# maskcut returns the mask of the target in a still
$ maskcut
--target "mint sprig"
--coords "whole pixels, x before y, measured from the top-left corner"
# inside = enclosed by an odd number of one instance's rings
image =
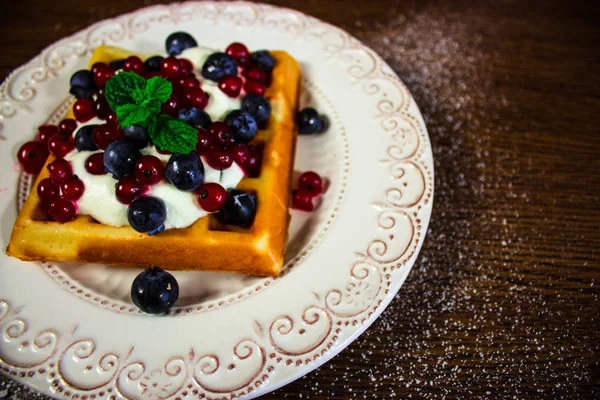
[[[111,108],[117,114],[117,119],[122,127],[127,127],[133,125],[139,125],[147,128],[153,144],[164,151],[187,154],[195,149],[197,142],[197,133],[195,128],[184,122],[165,114],[161,114],[161,105],[167,101],[172,93],[172,83],[160,77],[154,77],[148,80],[132,72],[121,72],[110,79],[107,83],[105,89],[105,96]]]

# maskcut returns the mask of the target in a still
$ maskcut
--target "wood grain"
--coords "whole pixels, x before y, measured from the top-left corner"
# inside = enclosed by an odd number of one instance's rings
[[[397,298],[365,334],[325,366],[264,398],[275,399],[284,397],[320,399],[432,397],[591,398],[600,396],[600,281],[600,49],[599,8],[594,1],[484,1],[448,0],[337,2],[287,0],[272,3],[295,8],[347,30],[382,55],[407,84],[424,114],[434,150],[436,172],[434,212],[427,238],[418,261]],[[13,69],[37,54],[45,46],[94,22],[132,10],[142,5],[117,0],[49,2],[34,0],[3,4],[0,74],[3,78]],[[0,383],[15,398],[37,398],[30,392],[9,387],[5,377]]]

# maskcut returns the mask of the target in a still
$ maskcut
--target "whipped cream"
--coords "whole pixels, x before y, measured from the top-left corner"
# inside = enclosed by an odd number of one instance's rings
[[[85,162],[89,156],[102,151],[81,151],[74,150],[65,156],[66,160],[70,161],[75,175],[83,181],[85,189],[81,198],[77,201],[78,213],[91,216],[100,223],[113,226],[124,226],[129,225],[127,215],[128,206],[119,202],[116,197],[115,188],[117,181],[111,174],[97,175],[90,174],[85,168]],[[209,214],[198,205],[194,193],[181,191],[165,180],[157,184],[149,186],[144,195],[156,197],[164,201],[167,208],[167,217],[165,223],[165,229],[190,227],[196,220]],[[206,162],[205,158],[201,157],[204,166],[205,176],[205,183],[213,182],[218,183],[226,189],[235,188],[244,176],[244,172],[235,162],[228,168],[222,171],[211,168]],[[140,151],[143,155],[154,155],[166,163],[171,155],[159,153],[154,145],[150,145]],[[82,126],[105,123],[104,121],[95,118],[84,124],[79,124],[75,134]]]

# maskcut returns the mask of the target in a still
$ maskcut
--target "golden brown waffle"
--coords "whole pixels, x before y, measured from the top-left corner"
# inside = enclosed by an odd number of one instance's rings
[[[81,215],[71,222],[62,224],[54,221],[42,210],[36,189],[38,182],[48,176],[47,168],[43,168],[33,187],[32,191],[17,218],[7,250],[7,254],[26,261],[59,261],[101,263],[129,267],[147,267],[155,265],[171,270],[204,270],[239,273],[266,276],[277,276],[282,268],[284,250],[287,239],[291,185],[297,131],[294,118],[297,107],[300,73],[297,62],[285,52],[273,50],[272,54],[276,61],[272,83],[265,96],[271,101],[272,113],[267,128],[259,131],[252,143],[263,147],[260,177],[254,178],[244,178],[237,187],[255,193],[257,198],[257,209],[254,224],[248,229],[221,225],[213,215],[198,220],[188,228],[167,230],[155,236],[139,233],[129,226],[115,227],[99,223],[90,216]],[[95,50],[89,65],[99,61],[108,63],[123,58],[133,54],[120,48],[104,46]],[[54,159],[50,155],[47,164]]]

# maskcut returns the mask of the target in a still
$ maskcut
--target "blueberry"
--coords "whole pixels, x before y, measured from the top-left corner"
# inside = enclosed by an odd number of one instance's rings
[[[197,43],[192,36],[185,32],[174,32],[167,37],[166,42],[166,49],[170,56],[176,56],[183,52],[186,49],[194,47],[197,47]]]
[[[164,177],[179,190],[189,192],[191,192],[200,187],[204,182],[204,167],[202,162],[195,152],[191,152],[190,154],[173,154],[170,158],[164,170]]]
[[[136,306],[146,313],[153,314],[165,314],[176,302],[179,295],[179,285],[175,278],[169,273],[158,267],[153,267],[142,272],[136,277],[132,284],[131,291],[131,297]]]
[[[72,75],[70,81],[70,86],[77,86],[88,89],[96,89],[96,86],[94,82],[94,78],[93,73],[89,70],[79,70]]]
[[[267,100],[262,96],[258,94],[254,93],[249,93],[243,98],[242,103],[241,110],[249,113],[254,116],[258,124],[262,124],[267,121],[271,113],[271,106],[268,100]]]
[[[258,128],[256,120],[248,111],[234,110],[227,115],[224,121],[230,128],[234,137],[238,142],[247,143],[251,141],[256,135]]]
[[[185,108],[180,110],[178,114],[178,118],[183,121],[197,128],[201,128],[206,129],[211,122],[212,122],[211,118],[204,110],[193,107],[191,108]]]
[[[121,70],[126,61],[126,59],[118,59],[120,60],[116,60],[110,63],[109,66],[115,71]]]
[[[95,129],[98,125],[85,125],[80,128],[75,135],[75,145],[78,151],[93,151],[99,149],[93,141],[93,133]]]
[[[120,179],[125,176],[133,174],[136,160],[141,155],[135,145],[125,140],[117,140],[108,145],[104,153],[104,160],[105,170],[113,175],[116,179]]]
[[[93,96],[96,92],[96,88],[90,89],[92,88],[84,88],[80,86],[71,86],[69,93],[70,93],[78,99],[83,98],[88,98],[93,100]]]
[[[125,140],[135,145],[139,150],[147,146],[149,142],[149,136],[146,128],[142,127],[138,125],[132,125],[122,129]]]
[[[275,61],[271,54],[266,50],[262,50],[254,52],[250,55],[250,60],[252,64],[253,64],[267,73],[271,73],[275,65]]]
[[[254,220],[256,213],[256,198],[254,194],[248,193],[238,189],[231,189],[228,193],[225,204],[217,216],[223,223],[245,227],[250,227]]]
[[[97,89],[93,79],[93,73],[88,70],[81,70],[76,72],[71,76],[70,83],[70,93],[77,98],[91,98],[95,93]]]
[[[308,107],[301,110],[298,114],[298,118],[297,120],[300,134],[311,134],[315,133],[322,132],[324,128],[324,124],[322,119],[318,112],[313,108]]]
[[[144,64],[146,72],[159,72],[161,69],[161,64],[164,58],[161,56],[156,55],[158,56],[149,57],[144,63]]]
[[[166,204],[159,198],[147,196],[143,196],[138,198],[131,203],[128,208],[128,221],[131,227],[137,231],[151,235],[155,234],[164,230],[164,224],[167,214]]]
[[[202,68],[202,77],[218,82],[222,77],[233,75],[237,75],[237,65],[233,57],[225,53],[218,52],[210,55],[205,62]]]

